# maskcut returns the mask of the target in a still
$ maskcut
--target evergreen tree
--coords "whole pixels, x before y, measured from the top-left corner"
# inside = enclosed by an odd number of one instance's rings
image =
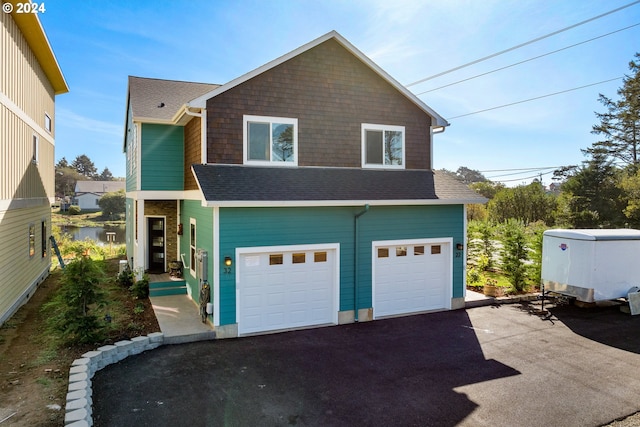
[[[69,164],[65,157],[63,157],[56,163],[55,168],[58,169],[67,168],[71,166]]]
[[[562,189],[567,199],[568,221],[571,226],[577,228],[593,228],[622,226],[626,221],[622,213],[626,201],[622,198],[623,192],[619,184],[620,171],[601,153],[593,153],[593,158],[574,170],[574,171],[562,185]]]
[[[94,164],[89,158],[89,157],[83,154],[76,157],[71,164],[71,167],[75,169],[80,174],[90,179],[96,178],[97,174],[97,169]]]
[[[71,167],[64,167],[60,168],[56,167],[55,184],[55,192],[58,197],[70,196],[74,195],[76,182],[79,180],[86,180],[87,178],[82,175],[78,173],[76,169]]]
[[[604,113],[595,113],[601,123],[593,126],[592,133],[604,137],[601,141],[596,142],[589,148],[582,151],[586,154],[593,156],[602,155],[609,159],[616,160],[633,167],[635,172],[640,161],[640,53],[635,53],[636,60],[629,63],[631,74],[624,77],[622,86],[617,92],[619,98],[616,102],[602,94],[599,95],[599,100],[608,110]]]
[[[97,178],[97,180],[102,181],[111,181],[114,179],[112,174],[108,168],[106,166],[101,173]]]
[[[500,252],[502,261],[502,268],[505,274],[510,280],[515,290],[520,291],[525,290],[528,273],[527,263],[529,259],[529,251],[527,247],[527,240],[523,225],[521,221],[513,219],[509,219],[502,225],[502,248]]]

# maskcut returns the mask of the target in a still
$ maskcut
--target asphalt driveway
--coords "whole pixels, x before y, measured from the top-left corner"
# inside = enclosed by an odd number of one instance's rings
[[[582,309],[570,306],[552,308],[553,321],[541,320],[519,304],[436,313],[279,334],[162,347],[110,366],[97,373],[93,380],[94,422],[96,426],[374,426],[411,425],[428,426],[597,426],[640,410],[640,317],[623,314],[616,308]]]

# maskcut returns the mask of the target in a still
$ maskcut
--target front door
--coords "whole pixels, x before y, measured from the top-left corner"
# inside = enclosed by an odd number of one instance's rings
[[[165,272],[165,235],[164,218],[159,218],[155,217],[153,218],[148,218],[148,271],[151,273],[161,273]]]

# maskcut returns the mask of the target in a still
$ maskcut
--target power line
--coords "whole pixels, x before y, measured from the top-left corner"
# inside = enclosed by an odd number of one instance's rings
[[[566,166],[564,165],[560,165],[562,166],[543,167],[521,168],[502,169],[494,170],[489,170],[479,171],[477,172],[483,173],[502,172],[521,171],[525,172],[537,170],[553,169],[557,169]]]
[[[534,172],[538,174],[542,173],[542,171],[549,171],[550,169],[550,172],[544,172],[546,173],[550,173],[557,169],[558,168],[547,168],[543,169],[537,169],[523,170],[519,172],[514,172],[496,175],[486,177],[489,179],[499,178],[502,177],[520,175]]]
[[[446,119],[447,121],[467,116],[481,113],[493,110],[507,107],[536,100],[557,95],[581,89],[605,83],[617,80],[623,78],[622,76],[614,78],[574,88],[548,94],[524,100],[498,106],[481,110],[452,117]]]
[[[553,172],[545,172],[547,173],[543,173],[521,178],[506,180],[498,180],[498,182],[503,182],[501,183],[520,181],[534,178],[538,178],[544,175],[547,175]]]
[[[636,23],[636,24],[599,36],[562,48],[537,56],[518,62],[483,73],[448,84],[431,89],[417,94],[418,96],[441,89],[448,87],[471,80],[480,77],[525,63],[569,49],[604,37],[629,29],[640,25],[640,23]]]
[[[529,45],[547,38],[569,30],[611,14],[634,5],[640,3],[640,0],[636,0],[636,1],[607,12],[570,26],[536,38],[512,47],[459,66],[419,80],[404,86],[409,87],[432,79],[484,61],[512,51],[520,48]]]
[[[496,175],[487,177],[488,179],[501,178],[499,177],[511,176],[520,175],[536,171],[537,170],[530,170],[528,171],[516,172],[505,174]],[[546,170],[547,169],[543,169],[539,171],[537,171],[536,176],[540,174],[542,170]],[[551,173],[556,169],[554,169],[549,172],[545,172],[544,174]]]

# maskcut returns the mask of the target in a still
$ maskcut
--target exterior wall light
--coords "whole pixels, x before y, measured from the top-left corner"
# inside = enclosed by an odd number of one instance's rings
[[[456,249],[460,251],[464,249],[464,245],[461,243],[457,243],[456,245]]]
[[[232,264],[232,258],[228,256],[227,255],[224,259],[224,265],[228,267],[230,267]]]
[[[433,134],[442,133],[445,131],[445,126],[433,126],[432,128],[432,132]]]

